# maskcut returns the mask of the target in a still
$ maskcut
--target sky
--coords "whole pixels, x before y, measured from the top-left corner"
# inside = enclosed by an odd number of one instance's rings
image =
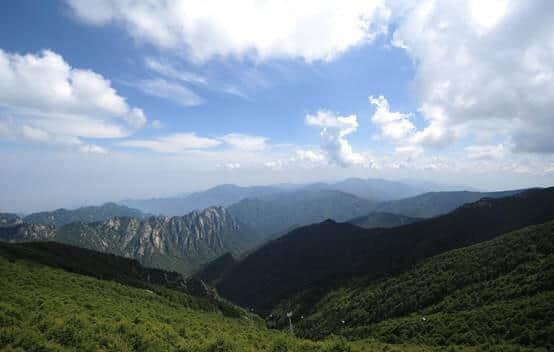
[[[463,1],[351,0],[286,1],[278,0],[195,1],[71,0],[22,0],[0,3],[0,211],[25,212],[146,197],[162,197],[228,183],[247,185],[332,181],[350,177],[423,180],[490,190],[554,185],[554,1],[478,0]]]

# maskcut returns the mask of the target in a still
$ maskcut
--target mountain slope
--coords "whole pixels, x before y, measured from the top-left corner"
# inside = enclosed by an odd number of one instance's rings
[[[287,297],[302,289],[323,281],[332,286],[337,284],[337,280],[362,275],[373,278],[400,272],[426,258],[454,249],[489,240],[503,233],[533,224],[547,221],[554,218],[554,188],[527,191],[510,197],[498,199],[485,199],[466,205],[447,215],[395,228],[366,230],[349,224],[339,224],[331,221],[300,228],[266,245],[249,255],[222,279],[216,288],[225,297],[241,305],[267,309],[275,305],[279,300]],[[319,293],[326,293],[327,287]]]
[[[57,228],[53,225],[31,224],[18,222],[13,225],[0,226],[0,241],[13,242],[19,242],[42,241],[54,240],[57,234]]]
[[[390,342],[403,341],[447,345],[452,343],[475,344],[480,341],[503,340],[530,346],[552,349],[554,345],[553,325],[554,317],[554,220],[544,224],[531,226],[478,244],[450,251],[427,259],[405,273],[381,280],[359,278],[331,292],[315,305],[303,307],[303,297],[310,297],[309,290],[289,299],[273,312],[273,316],[283,317],[286,312],[294,310],[295,316],[305,316],[296,325],[297,332],[303,336],[320,337],[333,333],[355,338],[373,337]]]
[[[139,209],[145,212],[156,214],[162,214],[168,216],[180,216],[194,210],[217,206],[227,206],[246,198],[264,196],[280,192],[281,188],[268,186],[257,186],[245,187],[229,184],[223,184],[200,192],[196,192],[180,197],[175,197],[135,200],[127,200],[119,202],[128,206]]]
[[[500,198],[514,195],[524,190],[510,190],[512,191],[490,192],[475,192],[465,191],[443,192],[431,192],[419,195],[414,197],[387,202],[379,204],[374,210],[378,212],[385,212],[420,218],[428,218],[448,213],[453,210],[464,204],[477,201],[482,198]]]
[[[85,223],[80,222],[64,225],[56,230],[52,225],[23,224],[12,227],[0,228],[0,240],[18,242],[49,240],[137,259],[142,265],[176,271],[185,274],[191,274],[203,264],[229,251],[236,253],[251,248],[259,243],[258,235],[239,223],[224,208],[209,208],[200,212],[196,211],[181,217],[152,217],[145,219],[126,217],[115,217],[101,222]]]
[[[38,224],[53,225],[57,227],[76,222],[90,223],[92,222],[103,221],[112,217],[135,217],[139,218],[143,217],[141,211],[113,203],[106,203],[100,206],[90,206],[78,208],[73,210],[59,209],[49,212],[39,212],[28,215],[23,218],[24,222],[32,224]]]
[[[229,270],[231,270],[238,262],[233,256],[232,254],[228,252],[221,256],[206,264],[196,273],[195,273],[194,277],[212,286],[215,286]]]
[[[206,352],[253,351],[267,352],[284,351],[305,351],[318,352],[341,351],[363,351],[370,352],[387,350],[393,347],[376,341],[347,342],[337,338],[316,342],[294,338],[285,333],[265,328],[259,318],[231,305],[218,306],[203,297],[154,285],[142,287],[104,280],[70,272],[35,261],[34,252],[36,244],[27,244],[13,252],[11,244],[7,254],[3,249],[6,245],[0,244],[0,274],[2,281],[0,288],[0,351],[158,351],[181,352],[185,351]],[[421,346],[400,345],[403,351],[413,352],[421,351]],[[111,260],[95,260],[93,264],[109,264]],[[426,347],[427,351],[440,351],[440,348]],[[39,259],[46,252],[39,250]]]
[[[261,198],[251,199],[245,199],[228,207],[228,211],[241,222],[246,224],[257,232],[266,236],[280,232],[292,226],[299,226],[322,221],[329,218],[338,221],[345,221],[369,213],[376,206],[374,202],[342,192],[330,190],[312,191],[302,191],[286,192]]]
[[[367,215],[355,218],[348,221],[348,223],[368,229],[373,228],[387,228],[404,225],[423,220],[420,218],[416,218],[404,216],[404,215],[388,213],[378,212],[372,212]]]

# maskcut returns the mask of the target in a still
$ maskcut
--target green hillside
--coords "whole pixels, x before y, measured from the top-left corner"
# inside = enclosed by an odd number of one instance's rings
[[[337,337],[317,342],[293,338],[282,332],[265,328],[262,321],[254,315],[244,314],[237,318],[228,317],[217,309],[194,305],[195,297],[176,291],[163,296],[154,290],[132,287],[111,281],[104,281],[54,268],[25,259],[17,259],[0,250],[0,275],[2,282],[0,289],[0,350],[5,351],[155,351],[230,352],[253,351],[289,352],[408,351],[440,351],[440,349],[419,345],[387,345],[372,339],[352,342]],[[479,349],[456,347],[458,351],[476,351]]]
[[[296,328],[301,335],[314,338],[320,338],[329,334],[340,334],[355,339],[371,337],[392,343],[405,342],[439,345],[461,344],[485,346],[503,344],[516,344],[554,350],[554,220],[544,224],[527,227],[479,244],[455,250],[427,259],[410,270],[399,275],[375,281],[360,279],[328,294],[318,303],[303,311],[303,298],[312,296],[308,290],[290,299],[272,313],[276,316],[282,316],[284,312],[294,308],[297,316],[305,315]]]

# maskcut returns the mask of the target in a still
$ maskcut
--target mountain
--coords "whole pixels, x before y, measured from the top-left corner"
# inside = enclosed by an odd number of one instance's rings
[[[72,272],[107,280],[118,282],[135,287],[148,288],[152,285],[178,290],[194,296],[217,299],[216,295],[196,279],[185,279],[178,273],[143,267],[138,261],[131,259],[55,242],[33,242],[12,244],[0,242],[0,256],[12,260],[25,260]]]
[[[368,229],[381,227],[382,228],[387,228],[404,225],[423,220],[420,218],[416,218],[404,216],[404,215],[388,213],[378,212],[372,212],[367,215],[355,218],[348,221],[348,223],[361,227]]]
[[[454,249],[489,240],[501,234],[526,226],[547,221],[554,218],[554,188],[524,191],[516,195],[497,199],[487,198],[462,206],[449,214],[407,225],[386,229],[365,229],[346,223],[341,224],[330,220],[298,229],[267,244],[249,255],[224,276],[216,287],[221,295],[240,305],[266,310],[277,304],[279,300],[284,299],[303,289],[317,284],[324,288],[320,293],[324,295],[330,287],[350,278],[362,275],[374,279],[406,270],[426,258]],[[321,297],[314,294],[309,298],[316,301]]]
[[[229,184],[223,184],[200,192],[196,192],[177,197],[160,198],[136,200],[125,200],[119,203],[150,213],[171,216],[180,216],[194,210],[202,209],[215,206],[227,206],[246,198],[258,197],[276,193],[283,191],[279,188],[270,186],[257,186],[245,187]]]
[[[410,197],[423,193],[424,189],[409,185],[405,183],[380,179],[370,179],[350,178],[343,181],[330,185],[330,188],[343,192],[352,194],[362,198],[383,201],[398,199]]]
[[[0,213],[0,227],[5,226],[11,226],[19,224],[23,222],[23,220],[19,215],[11,213]]]
[[[223,208],[209,208],[202,211],[195,211],[180,217],[168,217],[162,216],[145,219],[126,217],[115,217],[101,222],[87,223],[80,222],[68,224],[56,229],[51,225],[24,224],[11,227],[0,228],[0,240],[15,242],[46,240],[59,242],[136,259],[143,265],[175,271],[189,275],[205,263],[227,252],[239,253],[256,245],[260,239],[255,233],[239,223]]]
[[[553,350],[554,346],[552,323],[554,316],[554,220],[543,224],[530,226],[481,243],[447,252],[427,259],[403,273],[380,280],[362,277],[352,281],[328,294],[316,304],[310,304],[311,309],[302,308],[304,298],[312,296],[309,290],[288,299],[271,314],[284,322],[285,314],[292,310],[295,317],[304,317],[295,322],[295,332],[304,337],[319,338],[332,334],[340,334],[352,339],[372,337],[389,343],[404,342],[437,345],[461,344],[474,345],[487,341],[500,341]]]
[[[233,257],[232,253],[228,252],[206,264],[194,275],[194,277],[212,286],[215,286],[229,270],[230,270],[239,262]]]
[[[93,222],[102,221],[112,217],[135,217],[139,218],[143,217],[141,211],[113,203],[106,203],[100,206],[93,206],[81,207],[73,210],[59,209],[49,212],[39,212],[28,215],[23,218],[24,222],[32,224],[42,224],[53,225],[59,227],[70,223],[77,222],[89,223]]]
[[[259,198],[253,198],[245,199],[228,207],[228,211],[237,219],[250,227],[255,231],[266,236],[277,233],[293,226],[304,225],[322,221],[329,218],[339,221],[345,221],[368,213],[374,208],[375,203],[366,199],[362,199],[347,193],[331,190],[299,190],[301,191],[285,192]]]
[[[0,241],[13,242],[49,241],[50,240],[54,240],[57,234],[57,230],[54,225],[32,224],[17,222],[15,224],[3,226],[0,226]]]
[[[522,192],[524,190],[509,190],[511,191],[491,192],[475,192],[465,191],[443,192],[431,192],[419,195],[414,197],[398,200],[381,203],[374,210],[378,212],[385,212],[404,215],[412,217],[427,218],[445,214],[455,209],[464,204],[476,201],[485,197],[492,198],[502,198]]]
[[[372,340],[349,342],[343,338],[335,337],[320,341],[311,341],[292,337],[287,333],[267,329],[260,318],[226,302],[196,290],[196,285],[191,286],[174,275],[141,267],[135,261],[58,244],[42,243],[7,245],[0,243],[0,276],[2,280],[0,287],[0,351],[114,351],[223,352],[256,351],[264,352],[293,351],[317,352],[362,351],[372,352],[394,350],[395,346]],[[402,351],[412,352],[421,351],[423,347],[415,345],[402,345]],[[425,351],[440,352],[441,347],[426,346]],[[122,271],[125,275],[122,279],[119,275]]]

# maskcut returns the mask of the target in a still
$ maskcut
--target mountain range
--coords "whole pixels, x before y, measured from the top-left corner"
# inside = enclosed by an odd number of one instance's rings
[[[137,259],[143,265],[190,274],[196,270],[200,265],[229,251],[239,253],[257,244],[260,240],[255,233],[239,223],[223,208],[209,208],[201,211],[195,211],[180,217],[169,217],[161,216],[144,219],[129,217],[113,217],[103,221],[90,223],[76,222],[56,228],[52,225],[42,225],[23,223],[10,227],[0,227],[0,239],[12,242],[43,241],[54,241]]]
[[[429,218],[447,213],[455,209],[464,204],[477,201],[482,198],[501,198],[519,193],[525,190],[508,190],[510,191],[490,192],[458,191],[429,192],[412,197],[380,203],[374,210],[380,212],[385,212],[413,217],[425,218]]]
[[[39,346],[44,350],[97,350],[300,351],[465,350],[507,350],[540,351],[553,349],[552,325],[554,308],[554,188],[487,193],[471,192],[434,192],[405,199],[383,202],[315,185],[299,189],[289,186],[279,192],[248,197],[225,207],[212,207],[179,216],[112,216],[93,207],[90,212],[108,217],[94,222],[82,207],[77,221],[63,224],[64,216],[46,216],[47,223],[31,223],[14,214],[0,214],[0,239],[13,243],[0,243],[0,269],[2,276],[0,318],[10,329],[0,328],[0,347],[25,350]],[[287,329],[294,323],[294,333],[307,341],[264,328]],[[404,215],[418,209],[420,217]]]
[[[450,250],[489,240],[503,233],[526,226],[547,221],[554,218],[554,188],[525,191],[505,198],[486,198],[463,206],[443,216],[389,229],[365,229],[346,223],[340,223],[330,220],[296,229],[288,234],[268,243],[246,257],[219,281],[217,289],[223,296],[241,305],[263,310],[269,309],[285,298],[296,292],[316,284],[324,288],[329,283],[335,285],[346,278],[361,275],[374,279],[402,271],[426,258]],[[310,299],[317,299],[318,295],[312,294]]]
[[[0,213],[0,226],[14,225],[19,223],[23,223],[47,225],[52,225],[57,227],[76,222],[90,223],[91,222],[103,221],[112,217],[132,217],[141,218],[146,216],[141,211],[111,202],[98,206],[88,206],[70,210],[62,208],[52,211],[37,212],[24,216],[8,213]]]
[[[356,217],[368,214],[375,206],[375,202],[355,196],[351,194],[332,190],[299,190],[288,192],[279,193],[264,197],[244,199],[228,207],[228,211],[237,219],[250,227],[255,231],[266,236],[275,233],[280,232],[292,226],[305,225],[322,221],[329,218],[339,221],[346,221]]]
[[[287,193],[299,191],[337,191],[350,194],[360,198],[375,202],[380,202],[405,198],[431,191],[460,190],[460,187],[439,185],[431,183],[423,183],[391,181],[382,179],[372,179],[351,178],[334,183],[290,184],[280,184],[265,186],[253,186],[245,187],[229,184],[219,185],[203,191],[163,198],[141,199],[130,199],[121,201],[120,204],[135,208],[147,213],[175,216],[182,215],[196,209],[201,209],[214,206],[221,206],[226,207],[245,199],[261,198],[280,193]]]

